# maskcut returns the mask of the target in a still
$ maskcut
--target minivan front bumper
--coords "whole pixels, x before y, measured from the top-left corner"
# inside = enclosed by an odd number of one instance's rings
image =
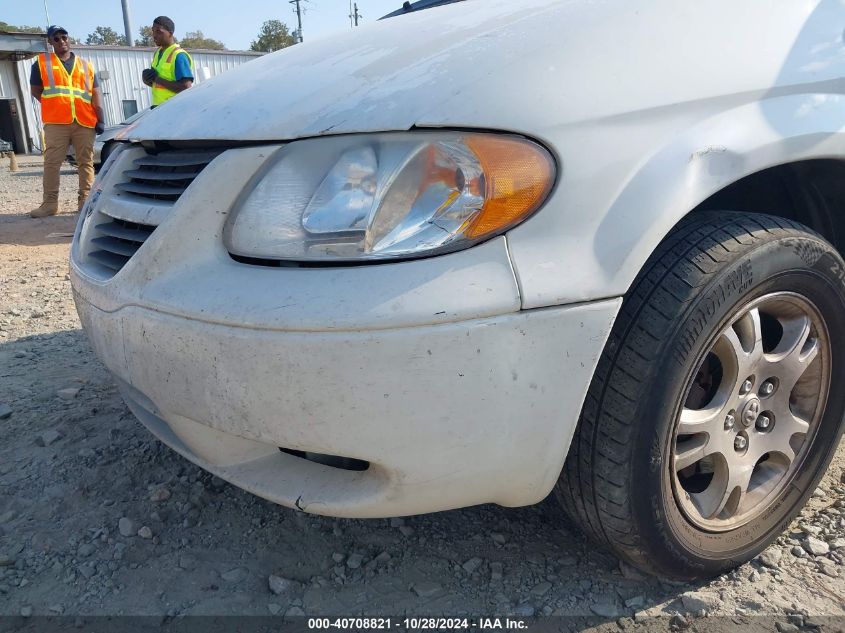
[[[259,147],[226,151],[210,163],[121,270],[109,278],[86,259],[85,226],[97,212],[82,220],[72,248],[71,277],[79,316],[97,355],[116,377],[129,407],[155,435],[193,462],[244,489],[286,506],[320,514],[351,517],[401,516],[491,502],[511,506],[533,503],[545,498],[559,476],[589,382],[621,302],[617,299],[522,312],[504,236],[459,253],[410,262],[341,268],[271,268],[238,263],[225,252],[220,237],[225,219],[242,189],[270,152]],[[132,149],[119,155],[100,185],[94,206],[123,208],[113,185],[132,160]],[[329,455],[367,462],[366,470],[351,470],[306,459],[303,454]]]
[[[76,297],[79,312],[94,349],[119,380],[125,399],[138,418],[159,438],[198,465],[247,490],[282,505],[320,514],[356,517],[400,516],[491,502],[512,506],[536,502],[544,498],[556,481],[576,423],[585,388],[615,310],[615,301],[434,326],[365,332],[279,332],[227,326],[178,317],[133,305],[108,313]],[[343,470],[280,452],[279,447],[369,461],[366,471]]]

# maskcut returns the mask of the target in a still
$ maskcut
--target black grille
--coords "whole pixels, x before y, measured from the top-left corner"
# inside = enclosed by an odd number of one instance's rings
[[[109,222],[102,222],[96,225],[98,236],[91,239],[91,244],[98,249],[90,252],[89,257],[102,265],[116,272],[119,271],[150,235],[156,227],[151,225],[141,224],[126,221],[111,217]]]
[[[124,172],[126,181],[115,185],[118,190],[127,194],[158,200],[175,202],[199,174],[220,152],[216,151],[165,151],[155,154],[149,154],[134,160],[134,168]]]

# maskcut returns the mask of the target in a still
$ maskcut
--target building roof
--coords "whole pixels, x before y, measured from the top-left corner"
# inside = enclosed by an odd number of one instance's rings
[[[143,51],[149,53],[155,51],[157,47],[132,46],[134,47],[122,46],[96,45],[86,45],[76,44],[71,46],[75,50],[99,50],[122,51]],[[237,55],[255,57],[261,56],[266,54],[265,52],[230,50],[205,49],[187,48],[188,52],[195,52],[212,55],[216,54],[223,55]]]
[[[28,33],[20,32],[0,31],[0,60],[6,60],[10,59],[16,61],[29,58],[44,50],[46,43],[46,33]]]
[[[10,59],[14,61],[30,58],[43,51],[45,47],[46,33],[29,33],[14,31],[0,31],[0,60]],[[72,44],[72,49],[123,51],[142,51],[149,54],[156,50],[156,47],[139,47]],[[212,55],[230,55],[254,57],[262,56],[267,53],[252,51],[222,50],[189,48],[188,51]]]

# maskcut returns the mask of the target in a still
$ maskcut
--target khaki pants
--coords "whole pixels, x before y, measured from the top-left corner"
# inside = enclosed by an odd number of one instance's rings
[[[78,210],[81,208],[90,191],[94,180],[93,149],[96,134],[94,129],[85,127],[75,121],[70,124],[44,124],[46,146],[44,157],[43,190],[43,205],[57,205],[58,201],[60,181],[60,168],[66,157],[69,145],[73,145],[79,173]]]

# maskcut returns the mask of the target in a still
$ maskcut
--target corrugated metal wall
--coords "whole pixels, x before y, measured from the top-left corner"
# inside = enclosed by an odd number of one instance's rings
[[[134,48],[87,46],[76,46],[73,50],[78,55],[93,63],[98,72],[108,71],[108,79],[102,79],[100,83],[104,98],[104,110],[107,126],[124,120],[124,101],[135,101],[139,111],[151,105],[151,90],[141,82],[141,72],[150,66],[155,48]],[[232,69],[261,55],[260,53],[221,51],[195,51],[188,49],[194,62],[197,83]],[[27,131],[36,152],[40,150],[40,115],[38,103],[30,98],[22,101],[26,111]],[[28,86],[30,69],[34,59],[17,62],[17,71],[23,86]]]
[[[16,80],[15,65],[12,61],[2,60],[0,63],[0,99],[4,100],[9,99],[13,100],[16,105],[15,109],[18,117],[13,124],[14,129],[11,135],[6,131],[0,135],[4,140],[12,142],[15,148],[15,151],[22,152],[26,151],[25,142],[26,133],[25,128],[21,119],[22,114],[21,109],[25,102],[21,97],[19,88]]]
[[[0,61],[0,98],[11,99],[18,99],[20,98],[15,79],[15,66],[13,62],[9,61]]]

